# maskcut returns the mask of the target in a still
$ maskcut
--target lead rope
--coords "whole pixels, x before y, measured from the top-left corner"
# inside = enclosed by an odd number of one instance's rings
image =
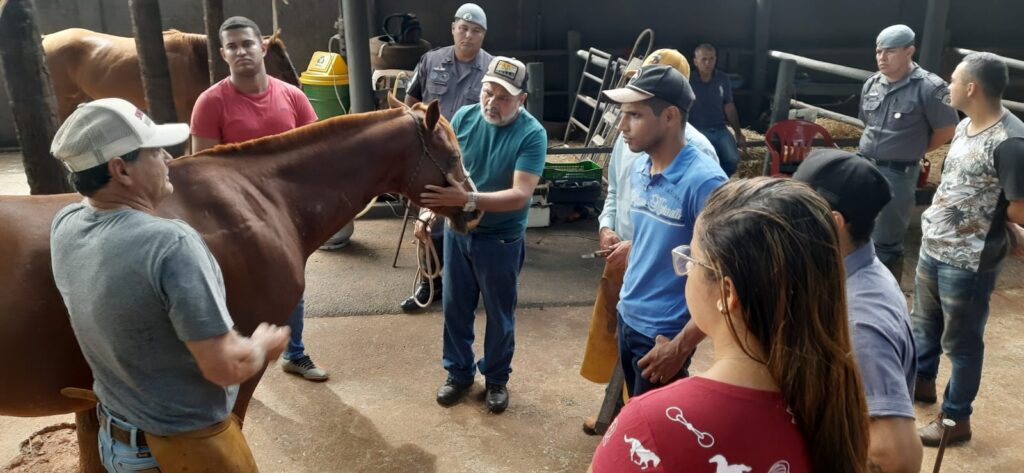
[[[415,238],[416,246],[417,271],[414,277],[412,300],[421,308],[427,308],[433,303],[435,291],[435,278],[441,275],[442,271],[441,262],[432,241],[428,243],[419,238]],[[421,302],[418,298],[417,293],[423,277],[428,281],[429,293],[426,302]],[[423,222],[429,233],[431,225],[417,217],[417,221]]]

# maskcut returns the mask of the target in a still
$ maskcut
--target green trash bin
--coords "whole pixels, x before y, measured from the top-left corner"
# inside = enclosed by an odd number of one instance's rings
[[[348,68],[344,60],[339,54],[327,52],[317,51],[312,57],[306,71],[302,73],[299,80],[303,85],[303,90],[310,102],[320,121],[332,117],[347,114],[350,105],[349,90]]]

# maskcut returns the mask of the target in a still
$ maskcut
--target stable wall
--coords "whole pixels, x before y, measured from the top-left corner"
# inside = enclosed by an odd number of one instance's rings
[[[749,78],[752,67],[755,0],[654,0],[626,2],[591,0],[476,0],[488,12],[489,28],[484,47],[493,53],[528,50],[565,50],[567,30],[579,30],[584,48],[593,46],[625,56],[642,29],[651,27],[656,33],[655,47],[676,47],[691,58],[694,45],[709,41],[721,47],[725,69]],[[773,0],[770,48],[802,53],[821,59],[864,69],[874,69],[873,44],[878,31],[891,24],[904,23],[922,32],[927,0]],[[948,24],[950,45],[994,51],[1024,59],[1024,31],[1018,23],[1024,16],[1024,2],[1013,0],[952,0]],[[71,27],[83,27],[129,37],[132,33],[130,14],[126,0],[36,0],[39,28],[44,34]],[[304,69],[313,51],[326,49],[338,13],[338,0],[290,0],[288,5],[278,2],[281,31],[297,68]],[[424,38],[439,46],[451,44],[450,20],[462,0],[370,0],[371,32],[378,33],[380,19],[393,12],[413,12],[421,18]],[[564,120],[568,111],[566,88],[569,84],[567,55],[521,59],[545,61],[545,85],[550,94],[545,101],[545,119]],[[203,31],[201,0],[161,0],[164,27],[193,32]],[[224,0],[225,15],[244,15],[256,20],[268,35],[271,29],[271,3],[267,0]],[[0,146],[16,145],[7,99],[0,88]],[[1009,97],[1024,101],[1024,71],[1012,71],[1015,86]],[[958,58],[947,53],[942,73],[946,76]],[[768,85],[774,82],[774,63],[769,61]]]

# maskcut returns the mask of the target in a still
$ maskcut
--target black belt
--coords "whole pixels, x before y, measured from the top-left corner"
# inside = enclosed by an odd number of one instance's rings
[[[98,409],[98,416],[101,427],[105,425],[109,425],[110,434],[112,439],[125,444],[132,445],[133,430],[128,430],[121,427],[112,421],[108,422],[108,417],[102,409]],[[139,447],[143,447],[147,446],[145,434],[141,429],[135,429],[135,445]]]

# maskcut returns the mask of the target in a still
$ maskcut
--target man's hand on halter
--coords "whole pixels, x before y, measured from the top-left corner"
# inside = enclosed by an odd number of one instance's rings
[[[458,182],[449,172],[446,177],[450,185],[445,187],[430,185],[424,186],[429,192],[425,192],[420,195],[423,204],[432,208],[447,207],[456,207],[461,208],[465,206],[469,199],[468,193],[463,187],[462,183]]]

